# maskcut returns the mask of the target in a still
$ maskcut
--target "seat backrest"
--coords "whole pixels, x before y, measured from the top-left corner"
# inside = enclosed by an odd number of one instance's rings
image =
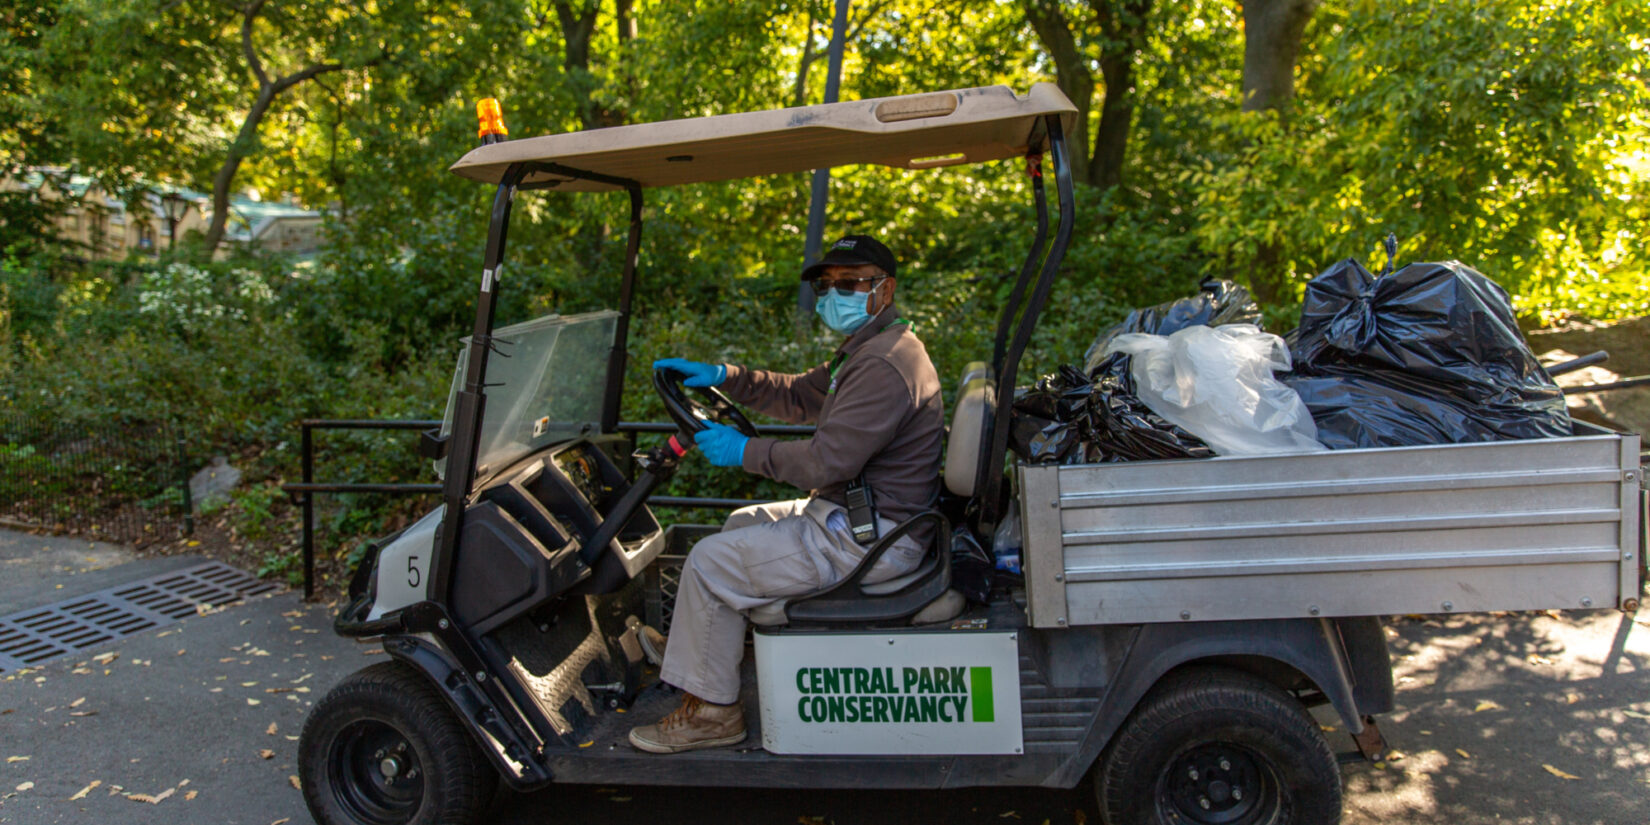
[[[994,403],[995,383],[986,362],[976,361],[968,364],[961,377],[952,416],[943,471],[944,484],[953,494],[967,498],[974,494],[980,456],[985,436],[985,428],[990,405]]]

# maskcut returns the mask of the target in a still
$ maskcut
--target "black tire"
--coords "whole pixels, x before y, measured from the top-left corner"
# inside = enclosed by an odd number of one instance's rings
[[[1109,825],[1333,825],[1340,821],[1343,800],[1339,765],[1320,728],[1299,701],[1280,688],[1251,674],[1226,668],[1196,668],[1172,675],[1149,693],[1122,726],[1098,764],[1093,780],[1101,817]]]
[[[443,699],[425,677],[400,662],[390,661],[370,666],[347,677],[317,704],[307,719],[299,742],[299,774],[306,803],[317,825],[472,825],[480,820],[497,787],[498,775]]]

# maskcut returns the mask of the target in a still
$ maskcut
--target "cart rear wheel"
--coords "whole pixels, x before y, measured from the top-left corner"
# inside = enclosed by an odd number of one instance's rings
[[[310,713],[299,740],[299,769],[304,797],[318,825],[464,825],[478,821],[497,784],[496,772],[428,680],[404,664],[385,661],[352,674],[331,691]]]
[[[1093,780],[1103,820],[1114,825],[1332,825],[1341,819],[1342,791],[1338,763],[1319,727],[1301,704],[1281,688],[1245,672],[1220,668],[1198,668],[1174,675],[1153,689],[1125,723],[1102,758]]]

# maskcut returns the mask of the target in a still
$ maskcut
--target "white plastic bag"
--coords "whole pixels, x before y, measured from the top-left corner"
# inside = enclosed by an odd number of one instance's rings
[[[1213,327],[1193,325],[1167,336],[1136,333],[1121,335],[1112,341],[1107,352],[1123,352],[1132,356],[1131,372],[1138,397],[1155,413],[1204,440],[1217,454],[1246,455],[1320,451],[1327,449],[1316,440],[1316,426],[1296,391],[1274,378],[1273,370],[1290,370],[1290,353],[1282,339],[1247,323]]]

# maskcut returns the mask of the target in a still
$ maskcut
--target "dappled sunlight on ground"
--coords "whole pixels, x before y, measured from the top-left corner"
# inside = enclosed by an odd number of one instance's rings
[[[1398,710],[1381,722],[1395,755],[1377,765],[1356,765],[1346,768],[1347,823],[1581,823],[1609,824],[1650,821],[1650,624],[1612,611],[1456,616],[1398,620],[1389,632],[1398,689]]]

